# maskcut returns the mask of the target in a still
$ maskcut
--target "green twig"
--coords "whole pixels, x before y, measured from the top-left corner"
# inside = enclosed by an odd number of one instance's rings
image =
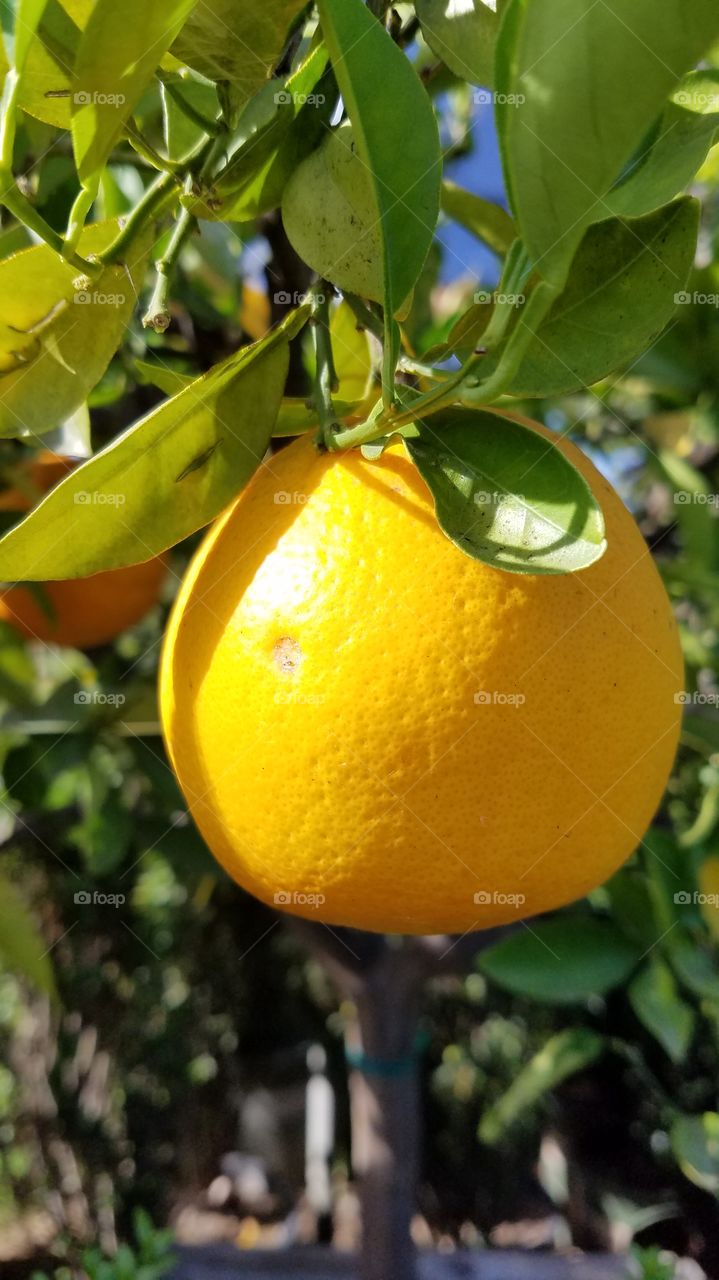
[[[483,382],[474,376],[485,356],[472,356],[461,370],[452,375],[437,388],[416,398],[408,408],[383,412],[372,420],[337,433],[332,439],[332,448],[343,449],[368,443],[456,402],[475,405],[490,403],[506,392],[536,331],[537,326],[560,292],[560,287],[543,281],[534,291],[528,301],[525,313],[512,333],[494,372]]]
[[[145,327],[152,328],[157,332],[164,332],[168,327],[171,319],[168,298],[170,281],[182,249],[196,225],[196,218],[187,209],[182,208],[177,217],[174,229],[166,250],[162,257],[156,263],[156,280],[150,302],[142,321]]]
[[[176,162],[161,156],[149,142],[131,120],[125,127],[125,135],[132,146],[142,158],[146,160],[152,167],[161,172],[175,175],[184,173],[184,162]]]
[[[170,322],[168,295],[170,281],[183,247],[196,225],[198,219],[184,206],[179,212],[171,238],[164,256],[156,262],[156,280],[149,306],[143,318],[143,325],[164,333]],[[202,181],[213,170],[217,156],[224,154],[227,138],[224,129],[218,137],[205,139],[182,164],[188,170],[185,182],[185,191],[189,196],[197,180]]]
[[[379,341],[383,341],[384,331],[382,319],[359,297],[350,293],[344,293],[344,299],[352,310],[360,326],[373,334]]]
[[[64,244],[63,239],[47,222],[17,186],[13,173],[13,158],[18,105],[19,79],[16,69],[12,68],[7,72],[0,102],[0,203],[17,219],[37,235],[55,251],[62,255]],[[98,268],[97,264],[86,260],[75,253],[73,248],[68,256],[68,261],[81,272],[89,276],[96,276]]]
[[[62,236],[49,225],[38,211],[15,184],[12,174],[0,172],[0,203],[20,222],[37,235],[51,248],[61,256],[66,256],[68,262],[80,272],[92,278],[96,277],[100,269],[98,262],[86,259],[74,252],[64,255],[65,242]]]
[[[12,174],[17,113],[18,109],[19,77],[15,68],[11,67],[6,74],[0,101],[0,168],[4,174]]]
[[[99,184],[99,175],[97,175],[91,186],[83,185],[72,206],[70,213],[66,232],[62,248],[63,257],[69,260],[76,249],[85,224],[88,213],[97,195]]]
[[[337,418],[332,398],[333,393],[338,390],[339,383],[334,364],[329,322],[329,307],[331,288],[327,281],[321,280],[312,292],[312,310],[310,320],[312,327],[316,363],[313,398],[319,416],[322,442],[327,448],[331,447],[331,440],[337,424]]]
[[[156,219],[176,202],[180,194],[179,186],[174,175],[162,174],[146,190],[142,198],[128,216],[118,234],[101,255],[101,261],[105,264],[121,261],[125,252],[145,224]]]

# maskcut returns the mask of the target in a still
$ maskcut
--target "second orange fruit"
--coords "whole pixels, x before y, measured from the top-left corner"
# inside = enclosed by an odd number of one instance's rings
[[[164,557],[156,557],[144,563],[124,568],[100,572],[85,578],[40,583],[38,593],[24,584],[7,586],[0,591],[0,621],[7,622],[27,638],[78,648],[89,648],[107,643],[143,618],[157,601],[167,569]],[[44,451],[20,470],[17,487],[0,492],[0,510],[24,512],[34,505],[34,501],[60,481],[75,465],[73,460]]]

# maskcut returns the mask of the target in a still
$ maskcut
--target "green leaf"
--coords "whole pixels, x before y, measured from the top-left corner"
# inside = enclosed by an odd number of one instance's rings
[[[166,401],[61,482],[33,511],[0,541],[0,579],[14,581],[72,578],[147,560],[208,523],[229,503],[260,464],[270,439],[287,372],[289,341],[305,320],[308,308],[296,311],[266,338],[242,349]]]
[[[468,307],[454,323],[445,341],[433,346],[423,353],[423,361],[429,363],[439,363],[456,354],[462,364],[481,344],[482,337],[492,316],[494,308],[493,295],[486,291],[480,291],[474,296],[482,299]]]
[[[719,128],[719,72],[697,71],[686,76],[667,104],[648,146],[643,145],[634,163],[629,165],[619,184],[608,194],[607,202],[613,212],[621,216],[636,216],[657,208],[685,189],[703,163],[708,151],[717,139]]]
[[[180,372],[163,364],[137,359],[134,363],[134,368],[141,385],[153,385],[167,395],[172,396],[185,389],[195,380],[193,375]]]
[[[366,331],[358,327],[358,322],[349,304],[343,300],[332,312],[330,322],[330,331],[335,369],[338,380],[337,396],[340,400],[356,404],[363,401],[369,390],[373,367],[373,361]]]
[[[536,397],[566,394],[590,385],[636,358],[659,335],[675,311],[677,295],[683,290],[694,259],[699,215],[698,201],[684,198],[642,218],[625,221],[613,218],[593,225],[587,231],[570,268],[566,286],[541,323],[508,390],[514,395]]]
[[[282,202],[282,218],[285,231],[295,252],[319,277],[328,279],[342,291],[381,302],[384,296],[383,244],[371,174],[359,156],[359,149],[350,120],[346,120],[337,128],[328,132],[322,144],[295,169],[285,187]]]
[[[516,238],[516,230],[509,214],[500,206],[484,199],[458,186],[452,182],[444,180],[441,189],[441,205],[443,212],[485,243],[498,255],[504,256]]]
[[[22,706],[32,701],[35,678],[35,669],[27,645],[14,627],[6,622],[0,622],[0,698]]]
[[[162,92],[166,151],[170,159],[179,161],[191,152],[204,138],[206,130],[183,108],[183,104],[209,122],[215,122],[220,112],[217,90],[215,85],[186,74],[164,74],[162,81]]]
[[[642,955],[613,924],[589,917],[562,916],[528,925],[523,932],[509,937],[482,953],[479,960],[481,971],[501,987],[515,994],[549,1004],[583,1003],[592,995],[601,995],[625,981]]]
[[[642,1025],[658,1040],[673,1062],[679,1063],[684,1060],[692,1038],[696,1021],[694,1011],[678,994],[676,981],[670,968],[660,959],[652,959],[637,975],[630,984],[628,992],[630,1004]]]
[[[719,11],[714,0],[666,0],[660,7],[652,0],[512,0],[501,30],[497,55],[497,119],[508,189],[521,236],[537,270],[552,283],[561,285],[586,226],[613,211],[606,199],[662,110],[669,95],[719,34]]]
[[[597,561],[606,548],[603,517],[586,481],[556,445],[528,427],[494,412],[453,409],[434,415],[428,423],[416,426],[416,435],[406,439],[407,449],[433,495],[439,527],[467,554],[497,568],[513,572],[537,574],[575,572]]]
[[[292,437],[313,429],[319,429],[320,425],[318,411],[312,404],[305,399],[298,397],[287,397],[282,400],[275,425],[272,433],[273,437]],[[339,419],[343,419],[357,408],[357,403],[343,402],[333,397],[333,403],[335,411]]]
[[[608,898],[611,917],[625,935],[638,945],[643,952],[648,951],[656,941],[659,932],[653,910],[649,884],[641,868],[626,864],[602,886],[599,892]]]
[[[127,264],[110,265],[86,288],[77,279],[77,270],[44,244],[20,252],[0,262],[0,437],[47,433],[71,415],[83,403],[104,372],[122,338],[134,308],[152,238],[151,228],[146,229],[127,253]],[[114,221],[87,226],[80,240],[81,253],[100,253],[117,234],[118,224]]]
[[[360,156],[370,175],[379,218],[382,241],[385,313],[393,317],[416,284],[432,241],[439,211],[441,160],[438,130],[431,102],[412,65],[361,0],[319,0],[320,19],[337,79],[350,117]]]
[[[30,980],[38,989],[51,996],[55,997],[55,986],[51,966],[47,956],[47,946],[23,900],[12,882],[3,875],[0,879],[0,962],[7,968]]]
[[[706,477],[687,460],[668,449],[660,449],[658,453],[659,470],[661,478],[671,486],[674,501],[673,515],[679,526],[684,551],[692,563],[706,567],[710,572],[719,564],[719,523],[715,514],[716,508],[713,504],[713,490]]]
[[[60,128],[70,128],[75,58],[81,35],[77,22],[78,16],[85,20],[92,5],[88,0],[82,0],[80,5],[74,3],[72,17],[58,0],[47,0],[38,30],[38,38],[33,41],[29,50],[21,82],[18,101],[23,110],[35,117]]]
[[[701,999],[719,1000],[719,970],[712,955],[698,943],[685,936],[669,938],[668,956],[674,970],[682,984],[690,991]]]
[[[20,77],[24,68],[45,8],[46,0],[2,0],[2,29],[6,36],[11,62]]]
[[[210,80],[229,81],[239,103],[248,101],[269,78],[282,53],[290,24],[305,6],[306,0],[204,0],[194,10],[175,41],[171,52],[180,60],[193,67]]]
[[[194,4],[196,0],[163,0],[162,4],[147,4],[146,0],[96,0],[81,39],[76,59],[72,109],[72,135],[77,171],[84,186],[100,171],[119,138],[141,94]]]
[[[509,0],[466,0],[461,4],[451,4],[446,0],[416,0],[416,10],[425,40],[436,55],[461,79],[484,86],[491,86],[494,82],[493,70],[494,47],[503,13]]]
[[[483,1116],[477,1133],[482,1142],[496,1144],[522,1113],[534,1106],[544,1094],[555,1088],[565,1079],[588,1066],[598,1058],[605,1048],[602,1036],[586,1028],[575,1028],[562,1031],[552,1037],[521,1071],[501,1098]]]
[[[101,797],[101,802],[90,807],[90,811],[83,815],[82,820],[69,828],[67,832],[67,840],[78,849],[83,857],[85,865],[94,877],[102,877],[110,874],[122,865],[131,843],[135,824],[133,818],[116,793]]]
[[[719,1191],[719,1115],[715,1112],[706,1112],[700,1116],[681,1115],[675,1120],[670,1133],[671,1147],[684,1175],[697,1186],[715,1194]]]

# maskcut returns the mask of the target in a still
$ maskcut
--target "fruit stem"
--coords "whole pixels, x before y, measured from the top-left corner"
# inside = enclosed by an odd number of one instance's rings
[[[333,393],[338,390],[339,383],[334,363],[329,320],[329,305],[332,287],[326,280],[320,280],[311,292],[311,301],[312,309],[310,319],[312,329],[316,362],[313,399],[320,420],[321,442],[327,448],[331,448],[331,440],[337,424],[337,417],[332,398]]]
[[[507,391],[540,322],[560,292],[560,286],[543,281],[535,288],[528,301],[524,313],[511,333],[504,351],[493,373],[484,382],[474,377],[486,355],[473,355],[457,373],[452,375],[438,387],[418,397],[407,407],[387,409],[363,423],[335,434],[330,447],[337,449],[345,449],[372,442],[458,401],[473,406],[492,402]]]

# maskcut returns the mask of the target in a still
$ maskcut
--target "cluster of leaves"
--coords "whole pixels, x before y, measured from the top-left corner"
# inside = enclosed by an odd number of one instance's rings
[[[719,386],[710,353],[719,333],[715,303],[719,275],[715,263],[693,270],[687,296],[705,298],[704,304],[683,306],[674,325],[624,379],[599,385],[594,392],[544,402],[544,411],[556,421],[583,422],[588,447],[600,451],[642,523],[677,609],[687,668],[687,695],[680,755],[663,810],[633,858],[590,898],[500,942],[481,956],[478,1002],[494,1012],[493,1053],[488,1030],[478,1039],[469,1033],[448,1049],[434,1079],[442,1098],[476,1099],[478,1138],[490,1148],[515,1149],[548,1123],[562,1128],[561,1095],[574,1076],[599,1080],[605,1072],[617,1074],[632,1101],[633,1133],[647,1160],[670,1183],[673,1170],[707,1193],[719,1195],[717,1072],[719,1068],[719,863],[715,854],[719,820],[719,731],[718,706],[719,626],[715,586],[719,563],[718,482]],[[704,169],[708,243],[713,248],[717,234],[716,173],[713,159]]]
[[[305,965],[271,914],[228,882],[191,824],[162,746],[155,702],[157,649],[164,611],[160,605],[142,625],[93,657],[70,650],[31,649],[3,631],[0,655],[3,725],[0,741],[3,787],[3,908],[0,920],[0,989],[0,1042],[6,1067],[0,1074],[0,1225],[43,1207],[51,1190],[59,1204],[54,1152],[67,1145],[79,1171],[75,1199],[85,1197],[88,1234],[111,1212],[97,1190],[109,1184],[120,1233],[134,1204],[149,1204],[156,1216],[166,1217],[177,1188],[199,1175],[210,1183],[236,1123],[234,1104],[242,1088],[271,1073],[273,1054],[296,1052],[300,1071],[307,1040],[322,1034],[328,1001],[319,983],[311,997]],[[58,1113],[40,1120],[30,1080],[46,1079]],[[59,1232],[65,1227],[71,1256],[78,1215],[55,1210]],[[27,1043],[22,1038],[24,1026],[39,1026]],[[38,1012],[50,998],[49,1024]],[[278,1016],[268,1021],[261,1013],[270,1005]],[[28,989],[14,975],[32,980]]]
[[[80,408],[119,346],[142,281],[158,218],[175,210],[175,223],[156,260],[156,282],[144,322],[162,332],[168,325],[171,276],[194,228],[243,223],[282,208],[286,230],[311,269],[340,285],[359,316],[381,339],[380,394],[337,405],[327,298],[319,289],[275,331],[191,381],[89,461],[0,543],[4,577],[14,581],[80,575],[145,559],[204,526],[246,482],[292,407],[283,401],[290,343],[314,310],[317,359],[312,409],[301,426],[319,426],[327,448],[372,445],[373,455],[398,431],[434,495],[440,524],[464,551],[510,571],[568,572],[590,565],[604,550],[602,514],[575,468],[522,426],[477,408],[505,396],[543,396],[581,389],[640,354],[668,321],[693,259],[698,205],[681,195],[714,140],[716,73],[692,70],[719,34],[719,20],[709,0],[668,7],[658,24],[646,0],[635,0],[626,15],[575,0],[566,13],[548,0],[492,6],[482,0],[454,12],[428,1],[387,27],[361,0],[278,1],[268,6],[176,0],[148,21],[105,0],[91,4],[7,0],[7,69],[2,107],[2,167],[5,207],[47,242],[2,263],[2,434],[28,441],[59,426]],[[511,215],[445,182],[434,102],[417,72],[417,39],[467,82],[494,85],[495,112]],[[477,302],[418,366],[403,321],[433,242],[441,205],[504,257],[495,303]],[[76,191],[61,235],[13,178],[19,119],[28,114],[70,134]],[[127,146],[160,175],[139,192],[126,220],[84,224],[112,177],[117,149]],[[77,486],[100,496],[123,494],[122,520],[100,501],[77,510]],[[500,514],[475,500],[490,480],[508,496]],[[56,522],[73,520],[73,537],[56,540]],[[459,401],[468,407],[464,416],[438,414]],[[397,372],[413,373],[415,386],[396,383]],[[72,304],[79,290],[87,304],[81,315]],[[340,100],[348,121],[334,128]]]
[[[82,1252],[80,1266],[87,1280],[160,1280],[173,1267],[172,1232],[155,1230],[150,1217],[139,1208],[133,1216],[133,1223],[136,1248],[126,1244],[121,1245],[113,1258],[109,1260],[96,1249],[87,1249]],[[55,1271],[55,1280],[72,1280],[72,1270],[62,1267]],[[34,1272],[30,1280],[49,1280],[43,1272]]]

